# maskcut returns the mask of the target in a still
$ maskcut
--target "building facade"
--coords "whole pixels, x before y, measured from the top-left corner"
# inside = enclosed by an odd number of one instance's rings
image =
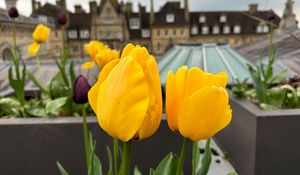
[[[185,43],[213,42],[226,43],[234,47],[263,37],[271,31],[270,26],[262,20],[268,20],[268,11],[264,11],[258,10],[258,4],[250,4],[248,10],[244,11],[208,11],[190,12],[188,0],[184,0],[183,5],[176,1],[168,1],[157,11],[153,10],[154,0],[151,0],[151,6],[150,11],[146,11],[146,8],[140,5],[138,7],[138,11],[134,12],[130,1],[125,3],[117,0],[102,0],[99,5],[94,1],[89,2],[89,13],[85,12],[80,5],[75,5],[75,13],[68,12],[70,21],[66,29],[67,37],[67,41],[70,47],[74,57],[84,57],[86,56],[83,50],[83,45],[90,40],[100,40],[114,49],[122,49],[125,44],[129,42],[142,45],[146,47],[155,55],[159,55],[165,53],[167,49],[176,44]],[[62,8],[62,6],[66,4],[65,0],[57,0],[56,9]],[[39,9],[44,8],[47,4],[42,7],[38,4],[33,14],[42,14]],[[276,14],[274,21],[275,25],[279,25],[280,19]],[[59,36],[59,34],[54,35]]]

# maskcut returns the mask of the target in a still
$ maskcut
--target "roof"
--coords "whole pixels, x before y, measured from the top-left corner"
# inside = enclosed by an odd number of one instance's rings
[[[175,26],[188,25],[188,22],[185,20],[184,11],[181,7],[180,9],[180,2],[168,2],[158,11],[160,12],[155,13],[155,19],[153,25],[154,27],[159,26]],[[175,20],[173,23],[167,23],[166,20],[166,15],[169,14],[174,14]]]
[[[142,12],[138,13],[127,13],[126,15],[127,25],[129,32],[130,39],[138,39],[142,38],[142,29],[150,29],[150,13]],[[131,29],[129,25],[129,19],[131,18],[139,18],[140,20],[140,28],[138,29]]]
[[[68,28],[72,29],[76,28],[77,29],[86,29],[90,30],[91,29],[92,15],[89,13],[69,13],[69,24]]]
[[[290,33],[276,34],[274,35],[273,39],[273,43],[276,53],[276,64],[283,66],[283,65],[296,73],[300,73],[300,30],[298,29]],[[265,59],[266,59],[268,55],[269,43],[270,42],[268,37],[265,37],[265,38],[245,44],[239,47],[237,47],[238,52],[249,59],[249,60],[253,62],[257,62],[260,58]]]
[[[206,44],[184,45],[177,45],[172,48],[168,51],[162,56],[158,60],[158,65],[160,73],[160,77],[162,85],[165,85],[168,72],[171,70],[174,72],[178,70],[182,66],[186,65],[190,68],[192,67],[196,67],[200,68],[205,71],[211,73],[216,73],[226,71],[229,77],[229,84],[232,84],[235,79],[237,78],[242,80],[250,77],[246,64],[251,64],[247,59],[243,57],[239,54],[233,49],[227,45],[224,44],[208,43]]]
[[[99,9],[98,13],[100,13],[102,10],[107,1],[110,1],[115,8],[116,12],[119,13],[121,12],[121,8],[120,5],[117,0],[101,0],[100,3],[98,10]]]
[[[253,34],[253,33],[257,34],[256,29],[256,28],[259,24],[261,21],[258,20],[253,18],[254,17],[265,20],[268,20],[268,15],[269,11],[258,11],[251,13],[248,11],[204,11],[200,12],[191,12],[190,15],[190,25],[193,26],[197,26],[200,28],[205,25],[210,27],[210,33],[212,33],[212,27],[216,25],[220,26],[221,28],[226,25],[230,26],[232,27],[236,25],[240,25],[242,29],[241,32],[243,34]],[[201,16],[205,16],[207,22],[203,23],[199,23],[199,17]],[[220,16],[225,14],[226,18],[226,22],[220,22]],[[280,18],[276,15],[274,22],[274,23],[278,25],[280,21]],[[201,34],[201,32],[198,33]]]
[[[31,16],[34,17],[38,17],[36,16],[41,15],[46,16],[51,18],[51,20],[50,21],[55,24],[55,26],[57,29],[60,25],[56,19],[57,19],[57,16],[61,9],[60,9],[56,6],[52,4],[48,3],[46,3],[41,7],[32,12]]]

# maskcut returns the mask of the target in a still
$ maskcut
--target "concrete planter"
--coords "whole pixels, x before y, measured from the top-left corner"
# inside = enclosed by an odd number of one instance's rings
[[[233,116],[232,121],[228,127],[216,135],[215,138],[218,144],[224,151],[228,153],[229,158],[239,173],[243,175],[281,175],[285,174],[292,175],[296,175],[300,174],[300,150],[300,109],[263,111],[249,101],[242,100],[231,97],[230,102],[233,112]]]
[[[28,175],[50,175],[59,174],[56,165],[57,160],[69,171],[70,175],[81,175],[86,174],[82,129],[82,118],[76,117],[52,118],[44,118],[16,119],[0,119],[0,137],[1,141],[0,146],[0,174],[11,175],[17,174]],[[148,170],[152,167],[156,167],[161,159],[171,151],[179,153],[182,140],[180,136],[174,133],[169,129],[165,120],[163,120],[158,131],[151,137],[142,141],[133,143],[132,162],[132,170],[135,164],[144,174],[148,174]],[[108,163],[106,149],[106,145],[111,145],[112,141],[110,137],[100,128],[95,117],[88,117],[88,126],[97,142],[97,154],[102,161],[104,172],[107,172]],[[191,161],[186,161],[185,168],[186,174],[191,174]],[[191,152],[188,152],[186,160],[191,160]]]

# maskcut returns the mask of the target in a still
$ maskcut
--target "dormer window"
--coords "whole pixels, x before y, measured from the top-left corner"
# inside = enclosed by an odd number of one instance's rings
[[[142,37],[145,38],[149,38],[150,36],[150,30],[148,29],[143,29],[142,32]]]
[[[199,31],[197,26],[193,26],[191,29],[191,34],[193,35],[197,35]]]
[[[129,25],[130,23],[130,29],[139,29],[140,27],[140,23],[139,18],[130,18]]]
[[[213,28],[213,34],[219,34],[220,33],[220,29],[219,26],[215,25]]]
[[[207,26],[202,26],[201,31],[202,34],[208,34],[209,32],[209,27]]]
[[[233,29],[233,31],[236,35],[237,34],[241,33],[241,26],[239,25],[235,25]]]
[[[200,16],[199,17],[199,23],[205,23],[206,21],[206,16],[202,15]]]
[[[47,23],[48,21],[48,20],[47,16],[41,15],[39,15],[38,18],[38,20],[44,23]]]
[[[227,21],[227,16],[223,14],[224,15],[221,15],[219,20],[222,24],[223,23]]]
[[[268,25],[264,25],[263,30],[264,33],[268,33],[269,31],[269,26]]]
[[[229,34],[230,32],[230,26],[229,25],[225,25],[223,28],[223,34]]]
[[[166,22],[169,23],[174,23],[175,21],[175,15],[173,14],[167,14],[166,17]]]
[[[256,29],[256,32],[259,33],[268,33],[269,31],[269,26],[263,23],[262,23],[258,25]]]
[[[90,37],[89,34],[89,30],[85,29],[81,29],[80,32],[80,38],[84,39],[88,39]]]

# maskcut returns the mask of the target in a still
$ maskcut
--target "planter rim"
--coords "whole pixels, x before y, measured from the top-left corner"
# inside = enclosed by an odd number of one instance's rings
[[[52,125],[59,124],[82,124],[82,117],[70,117],[72,116],[66,117],[61,117],[57,116],[59,117],[55,117],[49,118],[51,117],[37,118],[0,118],[0,126],[3,125],[33,125],[38,124],[36,125],[45,124],[54,124]],[[87,123],[98,123],[97,118],[96,116],[87,116]],[[164,113],[161,120],[166,120],[165,115]]]
[[[256,105],[252,103],[248,100],[242,99],[240,99],[235,96],[230,92],[230,99],[236,103],[253,114],[258,117],[265,117],[282,116],[286,116],[284,117],[293,116],[299,116],[300,114],[300,108],[292,109],[281,109],[267,110],[263,110],[261,109]]]

